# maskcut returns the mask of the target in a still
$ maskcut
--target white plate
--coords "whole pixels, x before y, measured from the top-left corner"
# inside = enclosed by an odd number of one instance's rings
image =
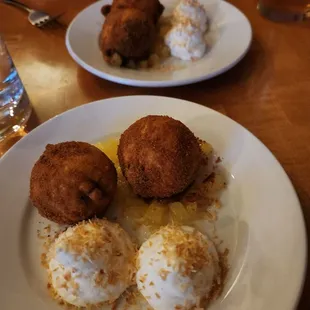
[[[230,250],[229,260],[231,266],[224,292],[220,298],[210,309],[219,310],[292,310],[296,304],[302,287],[306,263],[306,239],[304,223],[299,202],[289,179],[276,159],[262,143],[244,128],[230,119],[210,109],[185,101],[170,98],[146,96],[133,96],[103,100],[76,108],[58,116],[38,127],[16,144],[0,161],[0,191],[1,199],[0,232],[1,255],[0,260],[0,308],[7,310],[27,309],[36,310],[51,310],[62,309],[47,295],[45,272],[40,265],[40,248],[36,232],[42,219],[28,201],[29,179],[32,167],[44,149],[46,144],[72,140],[95,142],[111,135],[119,134],[138,118],[150,114],[160,114],[169,115],[184,122],[198,136],[210,142],[219,154],[224,157],[223,165],[230,175],[229,184],[221,198],[223,205],[219,212],[217,226],[218,233]],[[199,224],[204,228],[204,222]]]
[[[219,0],[201,0],[200,2],[206,6],[211,2],[218,2],[218,6],[211,24],[211,30],[207,36],[207,41],[211,45],[210,49],[203,58],[195,62],[185,62],[184,68],[168,72],[154,71],[141,71],[122,68],[117,68],[109,66],[103,59],[102,54],[99,48],[99,36],[104,19],[101,13],[101,7],[105,4],[111,3],[111,0],[103,0],[89,6],[78,15],[72,22],[67,31],[66,38],[66,45],[69,52],[73,59],[85,69],[93,74],[105,79],[118,83],[135,86],[150,87],[162,87],[182,85],[193,83],[214,77],[228,70],[241,60],[247,51],[251,42],[252,36],[251,26],[248,20],[239,10],[229,3]],[[178,1],[176,0],[161,0],[166,7],[164,15],[169,14]]]

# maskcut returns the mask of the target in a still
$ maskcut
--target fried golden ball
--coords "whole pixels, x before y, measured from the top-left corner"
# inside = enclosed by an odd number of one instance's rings
[[[158,23],[157,22],[164,10],[164,6],[161,4],[159,0],[114,0],[111,7],[111,11],[115,10],[116,9],[121,9],[134,8],[146,13],[147,15],[151,17],[154,23]]]
[[[48,143],[44,152],[34,166],[32,170],[30,182],[30,199],[41,215],[46,218],[57,223],[64,224],[74,224],[82,220],[85,220],[95,216],[101,217],[112,200],[116,191],[117,179],[116,169],[111,161],[104,153],[94,146],[83,142],[65,142],[53,145]]]
[[[155,26],[151,18],[144,12],[140,10],[132,8],[112,10],[107,16],[100,36],[100,44],[104,59],[109,63],[118,66],[125,64],[128,60],[136,60],[134,61],[145,59],[149,56],[155,37]],[[116,55],[119,59],[118,63],[115,63]]]
[[[150,115],[142,118],[130,126],[121,136],[118,148],[118,157],[123,174],[135,193],[145,198],[165,198],[170,197],[183,191],[194,181],[202,160],[202,155],[198,140],[190,130],[183,123],[167,116],[154,116]]]

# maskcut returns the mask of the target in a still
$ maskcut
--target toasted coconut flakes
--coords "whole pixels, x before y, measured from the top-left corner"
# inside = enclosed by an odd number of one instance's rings
[[[67,281],[69,281],[71,278],[71,274],[72,273],[68,272],[64,275],[64,279]]]
[[[164,241],[163,244],[166,254],[165,254],[168,260],[175,261],[175,257],[179,257],[182,258],[182,262],[178,265],[173,267],[178,269],[184,276],[188,276],[192,273],[202,269],[204,265],[209,262],[208,246],[207,242],[202,234],[197,231],[188,232],[184,231],[181,227],[175,226],[168,226],[162,230],[163,238]],[[174,243],[174,248],[169,246]]]
[[[117,281],[124,281],[128,282],[128,274],[131,274],[133,279],[136,270],[134,264],[135,264],[136,248],[132,249],[128,248],[129,253],[133,256],[128,258],[131,262],[132,266],[129,265],[127,269],[122,269],[123,265],[119,265],[120,260],[119,259],[123,254],[124,249],[119,247],[119,244],[115,242],[111,242],[114,237],[107,227],[103,227],[105,220],[95,220],[86,222],[91,225],[82,225],[81,223],[70,229],[74,229],[74,234],[70,235],[68,242],[63,248],[63,251],[69,251],[74,255],[76,260],[79,259],[91,263],[95,260],[103,257],[109,265],[108,269],[110,273],[105,273],[103,269],[100,270],[95,274],[94,281],[98,286],[105,287],[108,283],[113,285],[119,282]],[[57,277],[58,285],[66,289],[72,289],[72,295],[77,297],[79,286],[74,280],[78,277],[78,269],[74,268],[69,272],[67,272],[64,276],[63,282],[61,282],[59,277]],[[50,290],[53,298],[71,309],[79,309],[81,308],[70,305],[63,301],[52,286],[51,279],[49,281]],[[86,309],[100,309],[103,305],[115,303],[112,299],[110,301],[94,305],[87,305]],[[119,232],[113,230],[113,234],[122,233],[120,236],[124,233],[119,225],[118,226]],[[48,270],[50,279],[51,278],[51,271]],[[87,244],[87,252],[85,250]],[[108,246],[108,252],[106,250]]]
[[[142,283],[144,283],[146,279],[146,277],[147,276],[144,275],[140,276],[139,281]]]
[[[180,285],[180,288],[182,292],[185,292],[188,288],[190,284],[188,283],[184,283]]]
[[[168,275],[170,272],[171,271],[166,270],[162,268],[161,268],[159,272],[159,275],[162,279],[163,280],[165,281],[166,280]]]
[[[112,285],[116,284],[118,280],[118,274],[116,272],[110,271],[112,272],[108,273],[108,283]]]
[[[72,287],[77,290],[78,288],[79,290],[79,284],[77,282],[73,281],[72,283]]]
[[[44,230],[48,233],[52,232],[51,231],[51,225],[50,224],[46,226],[45,225]]]
[[[67,289],[68,289],[68,287],[67,282],[64,282],[61,286],[62,288]]]
[[[48,268],[47,255],[46,253],[42,253],[41,256],[41,264],[44,268]]]
[[[98,272],[95,277],[94,281],[95,281],[96,286],[103,286],[105,281],[105,278],[103,273],[99,272]]]

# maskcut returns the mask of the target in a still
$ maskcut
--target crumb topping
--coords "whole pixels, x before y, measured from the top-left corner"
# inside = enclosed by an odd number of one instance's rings
[[[165,281],[166,280],[168,275],[168,274],[171,272],[163,268],[161,268],[159,272],[159,274],[162,279],[163,280]]]
[[[64,271],[51,282],[54,290],[54,295],[57,300],[62,300],[62,297],[58,295],[58,288],[65,289],[71,297],[77,299],[80,295],[81,283],[87,279],[94,284],[94,289],[108,288],[108,286],[114,286],[120,283],[124,283],[124,287],[131,284],[135,273],[135,262],[136,252],[134,246],[125,232],[118,224],[112,223],[104,219],[102,220],[96,219],[91,221],[83,222],[69,229],[57,238],[49,253],[49,268],[56,265],[58,267],[52,270],[48,270],[50,279],[53,280],[53,272],[57,272],[58,268],[64,268]],[[76,263],[74,268],[62,266],[60,256],[62,252],[70,253],[71,257]],[[77,267],[81,262],[95,266],[95,270],[93,274],[88,274],[87,269]],[[106,303],[111,303],[115,301],[115,295],[108,293],[109,299],[103,301]],[[96,266],[100,267],[96,272]]]
[[[182,0],[182,4],[187,5],[193,7],[197,7],[203,9],[204,9],[203,5],[197,0]]]
[[[174,268],[178,268],[181,273],[185,276],[188,276],[200,270],[207,264],[210,262],[210,257],[208,253],[208,246],[207,241],[201,233],[196,230],[191,231],[193,232],[188,232],[177,226],[167,226],[159,232],[162,236],[163,240],[163,246],[164,250],[162,251]],[[170,272],[161,268],[160,275],[164,281],[166,278],[169,273]],[[176,267],[175,260],[176,257],[181,259],[178,260],[179,264]]]

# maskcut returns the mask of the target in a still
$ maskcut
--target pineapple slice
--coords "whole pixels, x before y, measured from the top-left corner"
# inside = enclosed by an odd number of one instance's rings
[[[115,138],[111,138],[103,142],[96,143],[95,146],[101,150],[103,152],[111,159],[114,164],[117,164],[118,162],[117,151],[119,140]]]

